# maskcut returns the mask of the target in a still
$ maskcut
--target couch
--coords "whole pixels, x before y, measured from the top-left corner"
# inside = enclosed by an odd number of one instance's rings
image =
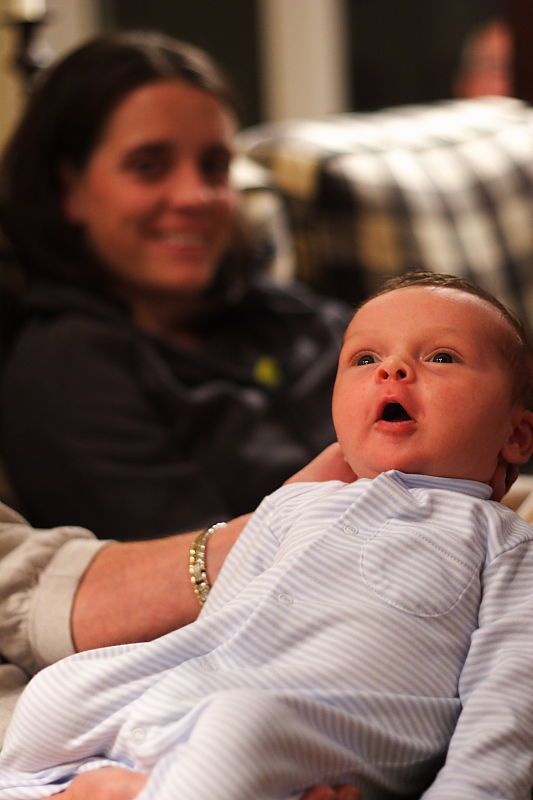
[[[238,154],[263,168],[285,204],[293,247],[293,275],[321,292],[356,303],[375,290],[386,277],[417,267],[469,277],[515,308],[533,329],[533,109],[517,99],[496,97],[473,100],[444,101],[424,106],[403,106],[370,113],[353,113],[267,123],[244,130],[238,137]]]

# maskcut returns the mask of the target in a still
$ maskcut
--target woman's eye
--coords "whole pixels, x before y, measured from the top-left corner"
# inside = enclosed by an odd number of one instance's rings
[[[164,175],[166,168],[166,164],[160,159],[144,159],[138,161],[132,165],[132,169],[139,178],[146,180],[155,180]]]
[[[203,160],[201,165],[202,171],[206,179],[213,183],[227,183],[229,176],[231,158],[229,153],[224,152],[207,155]]]
[[[453,363],[457,360],[455,358],[452,354],[445,352],[438,352],[431,357],[431,361],[435,363]]]
[[[375,363],[375,357],[369,354],[365,354],[356,358],[355,363],[358,366],[362,366],[370,364]]]
[[[159,146],[139,148],[135,151],[128,154],[124,161],[124,169],[131,173],[136,179],[147,182],[156,181],[163,177],[170,167],[171,161],[169,154],[165,149]]]

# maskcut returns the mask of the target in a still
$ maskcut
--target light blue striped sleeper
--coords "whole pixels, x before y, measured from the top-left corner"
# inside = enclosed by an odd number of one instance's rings
[[[113,647],[75,655],[43,671],[31,683],[19,703],[0,760],[0,800],[38,798],[59,792],[78,771],[118,763],[150,774],[138,800],[262,800],[299,797],[304,788],[320,783],[356,782],[365,800],[424,795],[425,800],[473,800],[491,798],[530,799],[533,780],[533,528],[500,504],[489,501],[490,488],[481,483],[389,472],[369,481],[290,484],[265,499],[231,553],[198,621],[153,642]]]

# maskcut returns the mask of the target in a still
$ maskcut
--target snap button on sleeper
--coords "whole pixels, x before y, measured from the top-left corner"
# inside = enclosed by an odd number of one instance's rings
[[[278,600],[281,604],[286,605],[292,605],[294,601],[291,595],[287,593],[279,593],[277,597]]]
[[[137,728],[132,729],[131,735],[132,741],[136,744],[140,744],[144,741],[145,737],[145,730],[141,728],[137,727]]]
[[[359,533],[359,530],[357,526],[353,525],[344,525],[343,528],[344,533],[348,534],[355,535]]]

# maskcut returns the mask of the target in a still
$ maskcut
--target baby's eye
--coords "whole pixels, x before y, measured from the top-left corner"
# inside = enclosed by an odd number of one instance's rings
[[[366,354],[359,356],[355,359],[354,363],[358,366],[367,365],[373,363],[375,363],[375,357],[370,354]]]
[[[430,360],[435,363],[453,363],[456,361],[455,357],[451,354],[447,352],[437,352],[432,356]]]

